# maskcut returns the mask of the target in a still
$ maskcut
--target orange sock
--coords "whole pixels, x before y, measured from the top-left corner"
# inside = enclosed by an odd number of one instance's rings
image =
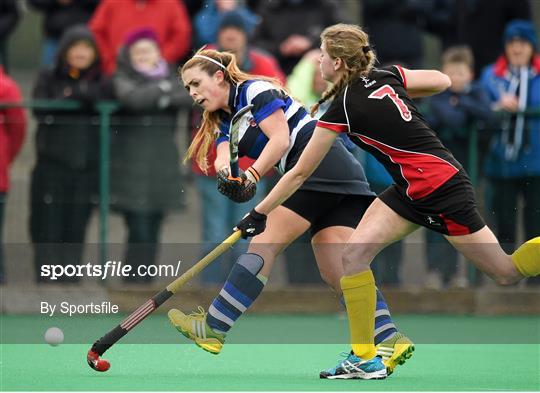
[[[375,282],[372,271],[368,270],[351,276],[344,276],[341,280],[341,287],[343,291],[348,316],[352,348],[355,355],[365,360],[375,357],[376,353],[376,349],[374,343],[374,331],[376,300],[376,295]]]

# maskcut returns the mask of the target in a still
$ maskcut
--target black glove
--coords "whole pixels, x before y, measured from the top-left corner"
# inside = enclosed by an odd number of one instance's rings
[[[240,230],[241,232],[242,238],[246,239],[249,237],[253,237],[265,231],[266,225],[267,215],[259,213],[254,209],[252,209],[251,212],[244,216],[242,220],[236,225],[235,230]]]
[[[245,173],[241,172],[238,178],[232,178],[229,174],[227,169],[223,169],[217,172],[217,187],[219,192],[235,202],[242,203],[249,201],[256,195],[256,183],[249,181]]]

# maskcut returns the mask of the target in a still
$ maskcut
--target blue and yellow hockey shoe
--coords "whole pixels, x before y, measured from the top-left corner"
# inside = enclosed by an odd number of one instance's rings
[[[415,347],[412,341],[400,332],[398,332],[393,336],[377,345],[377,355],[381,357],[387,369],[387,374],[390,375],[394,372],[395,368],[399,365],[403,365],[413,354]]]
[[[368,360],[364,360],[352,353],[344,353],[345,360],[340,361],[336,367],[320,372],[320,379],[382,379],[386,378],[387,374],[386,368],[380,357],[376,356],[372,359]]]

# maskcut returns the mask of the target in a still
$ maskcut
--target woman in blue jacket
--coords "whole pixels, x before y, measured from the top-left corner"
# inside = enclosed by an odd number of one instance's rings
[[[531,111],[540,110],[540,56],[537,52],[537,36],[534,26],[530,21],[514,20],[507,25],[503,38],[505,46],[504,53],[495,63],[487,67],[482,75],[481,82],[490,97],[494,109],[501,112],[499,127],[493,136],[485,165],[485,174],[491,181],[493,189],[492,207],[499,240],[507,250],[513,249],[516,239],[518,196],[524,198],[524,235],[528,238],[540,235],[540,116],[531,114]]]

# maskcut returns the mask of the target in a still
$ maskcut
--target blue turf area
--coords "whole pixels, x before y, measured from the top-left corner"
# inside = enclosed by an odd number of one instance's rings
[[[413,357],[385,381],[332,381],[318,379],[318,371],[336,364],[342,351],[347,350],[347,343],[315,344],[274,344],[227,344],[220,356],[211,355],[190,344],[172,329],[163,315],[155,315],[138,328],[140,334],[150,331],[161,339],[172,339],[170,344],[117,344],[105,355],[112,365],[108,373],[96,373],[85,364],[85,355],[91,344],[63,344],[57,347],[41,344],[6,344],[4,338],[14,339],[7,333],[17,325],[23,333],[32,329],[31,317],[2,316],[2,333],[0,387],[2,391],[40,390],[109,391],[202,391],[266,391],[270,390],[291,391],[309,390],[314,391],[448,391],[482,391],[486,390],[535,391],[540,389],[540,346],[538,342],[539,330],[529,331],[531,341],[518,344],[476,343],[461,344],[456,342],[444,344],[422,343],[416,332],[411,335],[418,344]],[[288,329],[308,328],[310,324],[317,322],[325,327],[346,328],[346,321],[334,315],[310,317],[292,316],[246,316],[244,324],[236,329],[237,335],[229,337],[234,343],[242,333],[266,326],[282,326],[280,333],[286,340]],[[436,327],[451,324],[452,330],[469,328],[474,324],[475,318],[409,316],[397,318],[399,324],[413,330],[413,320]],[[538,328],[538,318],[494,318],[491,325],[517,329]],[[96,339],[116,324],[117,318],[108,317],[98,323],[102,330],[95,332]],[[479,325],[490,318],[477,318]],[[66,327],[66,341],[71,333]]]

